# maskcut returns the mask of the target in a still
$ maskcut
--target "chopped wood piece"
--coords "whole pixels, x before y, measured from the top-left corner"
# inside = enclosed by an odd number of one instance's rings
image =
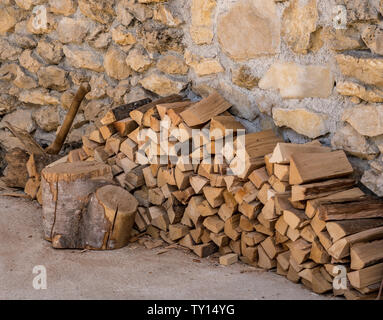
[[[279,217],[275,225],[275,229],[282,235],[286,235],[289,227],[285,220],[284,219],[282,215],[281,217]]]
[[[300,184],[321,180],[336,178],[346,176],[353,173],[353,169],[344,151],[340,150],[340,151],[321,153],[296,153],[291,156],[290,165],[290,171],[289,182],[291,185]]]
[[[93,131],[89,134],[89,139],[92,141],[99,143],[104,143],[105,141],[105,140],[98,129],[97,129]]]
[[[119,106],[107,112],[103,118],[101,119],[101,123],[105,125],[112,124],[112,123],[126,118],[129,117],[129,113],[136,108],[140,107],[141,106],[146,105],[151,102],[151,98],[147,98],[127,104]]]
[[[155,206],[149,208],[149,212],[151,217],[151,224],[156,227],[160,229],[160,230],[167,231],[169,226],[169,219],[166,212],[163,207]]]
[[[368,199],[359,201],[343,201],[341,199],[336,201],[339,203],[323,203],[318,207],[319,213],[319,218],[324,221],[337,220],[348,220],[368,218],[383,218],[383,201],[379,200],[372,199]]]
[[[180,114],[183,119],[189,127],[190,127],[206,123],[208,121],[213,117],[218,115],[222,113],[231,107],[231,104],[228,102],[221,96],[216,92],[214,92],[206,98],[195,104],[191,106],[182,112]]]
[[[263,246],[258,246],[258,258],[259,256],[258,265],[259,267],[265,269],[269,270],[275,268],[276,266],[276,260],[274,259],[270,259],[262,247]]]
[[[225,222],[221,220],[218,216],[209,216],[204,220],[203,225],[209,230],[215,233],[219,233],[224,229],[225,223]]]
[[[190,177],[192,176],[193,172],[194,171],[187,171],[185,172],[181,171],[177,166],[174,173],[175,177],[175,179],[178,189],[182,190],[190,186]],[[193,189],[195,192],[194,188]]]
[[[234,241],[239,239],[241,235],[237,230],[237,227],[239,227],[240,218],[240,214],[236,214],[226,220],[224,224],[224,231],[227,236]]]
[[[172,241],[174,241],[178,240],[182,238],[188,234],[189,229],[187,226],[180,224],[172,224],[174,225],[169,225],[169,236]]]
[[[355,201],[365,199],[367,196],[358,188],[355,188],[335,193],[322,198],[315,199],[307,201],[307,203],[305,211],[306,215],[310,218],[313,218],[315,214],[317,209],[322,202],[325,203],[331,203],[332,200],[335,200],[335,202],[341,199],[345,201],[348,200],[352,201],[351,200]]]
[[[317,236],[312,227],[310,226],[312,225],[306,225],[300,232],[300,236],[305,240],[311,243],[317,238]]]
[[[200,224],[202,224],[202,221],[203,219],[200,213],[197,208],[198,206],[204,199],[202,196],[193,196],[189,201],[187,208],[185,210],[185,215],[187,215],[191,220],[196,227]]]
[[[190,184],[194,190],[196,194],[197,194],[201,193],[203,188],[209,183],[209,180],[205,178],[198,175],[193,175],[195,176],[191,176],[189,180],[190,180]]]
[[[329,291],[333,289],[332,284],[327,281],[323,276],[318,268],[312,271],[312,290],[317,293],[324,293]]]
[[[236,263],[238,260],[238,255],[235,253],[232,253],[224,255],[219,258],[219,263],[226,266]]]
[[[277,164],[278,163],[274,164],[273,171],[274,174],[280,181],[287,182],[289,181],[289,173],[290,169],[289,165]]]
[[[156,104],[156,107],[161,120],[163,120],[167,114],[173,121],[172,117],[174,117],[180,113],[193,103],[190,101],[179,101],[181,102],[165,103]],[[171,122],[175,126],[179,124],[177,123]],[[171,114],[172,116],[171,118],[170,116]],[[175,117],[174,120],[176,120]]]
[[[37,195],[38,191],[40,187],[40,180],[35,178],[29,178],[25,186],[24,191],[25,193],[31,197],[31,199],[35,199]]]
[[[323,264],[331,262],[330,261],[330,257],[325,249],[318,240],[314,240],[312,243],[312,245],[310,255],[310,259],[319,264]]]
[[[155,205],[160,205],[165,201],[165,197],[162,192],[160,188],[159,188],[148,189],[150,190],[148,192],[149,202]]]
[[[306,261],[309,257],[312,245],[312,244],[302,239],[299,239],[289,244],[289,247],[291,255],[295,260],[298,264],[300,264]]]
[[[241,215],[240,220],[239,226],[243,231],[247,231],[249,232],[254,230],[254,221],[256,220],[251,220],[246,217],[247,216]]]
[[[264,167],[258,169],[253,171],[248,177],[250,181],[254,184],[256,188],[261,189],[261,188],[265,182],[266,183],[268,181],[269,177],[266,171],[266,168]]]
[[[110,137],[106,140],[105,149],[105,151],[111,154],[118,154],[120,150],[120,146],[122,141],[123,141],[123,138],[117,135],[114,135]],[[132,158],[131,160],[133,161]]]
[[[197,209],[201,215],[202,216],[204,217],[211,216],[215,215],[218,211],[218,208],[212,208],[208,202],[207,200],[203,200],[197,207]]]
[[[238,130],[245,130],[244,126],[239,122],[232,116],[216,116],[211,119],[210,126],[210,136],[213,140],[217,140],[227,136],[227,135],[231,134],[231,135],[235,134]]]
[[[120,136],[124,137],[127,136],[136,129],[137,129],[138,125],[137,124],[134,120],[130,118],[126,118],[119,121],[114,122],[113,125],[113,126]]]
[[[355,183],[355,179],[334,179],[327,181],[309,184],[292,186],[292,193],[291,200],[294,201],[306,200],[324,197],[333,193],[343,191],[341,190],[350,189]]]
[[[194,253],[200,257],[203,258],[209,256],[217,251],[218,248],[217,247],[213,242],[208,242],[210,243],[206,243],[199,245],[195,245],[193,249]]]
[[[274,172],[274,164],[270,162],[270,159],[272,154],[269,153],[264,156],[264,160],[267,173],[270,176],[272,176]]]
[[[203,188],[203,191],[204,195],[211,206],[214,208],[218,207],[223,204],[224,200],[223,195],[224,188],[218,188],[206,186],[206,187]]]
[[[191,234],[188,234],[184,237],[178,242],[180,245],[189,249],[192,250],[194,249],[195,244],[191,236],[189,235]]]
[[[284,271],[288,271],[289,265],[290,255],[290,251],[284,251],[286,252],[279,253],[277,257],[277,261],[280,265]]]
[[[376,283],[380,283],[382,279],[383,271],[383,263],[380,263],[360,270],[347,273],[347,276],[349,280],[351,285],[356,288],[363,288]]]
[[[222,247],[230,245],[229,244],[230,239],[222,232],[218,233],[211,232],[210,234],[210,238],[218,247]]]
[[[291,208],[293,209],[285,210],[283,212],[283,216],[286,223],[293,229],[299,229],[303,227],[303,225],[308,223],[309,222],[304,212],[304,211],[299,210],[295,209]]]
[[[278,143],[273,151],[272,155],[270,158],[270,163],[283,164],[289,164],[291,156],[297,153],[320,153],[331,152],[330,148],[319,145],[304,144],[280,143]]]
[[[137,152],[138,148],[137,144],[133,141],[131,139],[127,138],[121,143],[119,151],[125,154],[131,161],[135,161],[135,153]]]
[[[351,261],[351,269],[355,270],[359,270],[367,267],[374,264],[379,263],[383,261],[383,240],[379,240],[366,243],[361,243],[355,244],[351,247],[350,251]]]
[[[326,228],[329,233],[331,237],[333,242],[334,242],[346,236],[369,230],[378,227],[383,226],[383,219],[361,219],[359,220],[332,221],[326,223]]]
[[[283,247],[280,245],[276,244],[273,238],[274,237],[267,237],[262,243],[261,241],[261,245],[265,252],[271,260],[277,257],[277,255],[283,251],[284,251]]]

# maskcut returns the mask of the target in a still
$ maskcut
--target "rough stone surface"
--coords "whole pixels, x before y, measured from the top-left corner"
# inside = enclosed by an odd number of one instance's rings
[[[199,56],[193,54],[189,51],[185,51],[185,62],[190,66],[191,66],[196,74],[201,77],[218,73],[223,72],[224,70],[220,62],[215,59],[211,58],[203,58]]]
[[[217,26],[217,36],[222,49],[228,56],[235,60],[247,60],[264,55],[275,54],[279,52],[280,48],[280,21],[277,15],[274,0],[245,0],[237,3],[232,7],[228,13],[220,17]]]
[[[108,82],[105,79],[104,75],[102,74],[98,76],[94,75],[90,79],[89,83],[91,87],[91,91],[84,97],[89,100],[96,99],[100,99],[105,97],[108,86]]]
[[[351,50],[366,49],[366,45],[361,38],[360,31],[356,28],[352,27],[345,29],[335,29],[331,27],[325,27],[321,35],[323,41],[334,51],[339,52]]]
[[[113,8],[114,0],[79,0],[78,4],[82,14],[91,19],[103,24],[107,24],[112,22],[115,12]]]
[[[133,33],[129,32],[121,25],[116,28],[113,28],[112,31],[112,38],[114,42],[120,45],[132,45],[136,43],[137,42],[136,38]]]
[[[365,171],[361,179],[361,183],[363,184],[378,196],[383,197],[383,173],[377,171],[373,169],[372,169]]]
[[[22,49],[18,47],[13,45],[8,41],[5,39],[0,38],[0,60],[17,60],[22,51]]]
[[[179,93],[184,87],[186,84],[178,81],[174,81],[170,79],[165,76],[154,73],[145,77],[141,80],[139,82],[144,88],[157,94],[161,96],[166,96]]]
[[[359,84],[353,82],[345,81],[347,82],[343,82],[337,83],[337,89],[338,93],[345,96],[349,96],[356,97],[367,102],[376,103],[383,103],[383,91],[376,88],[367,88]]]
[[[336,60],[338,64],[341,71],[345,76],[354,78],[363,82],[367,84],[374,85],[383,88],[383,57],[374,57],[368,54],[361,54],[357,55],[347,54],[340,54],[336,56]]]
[[[56,130],[60,124],[60,120],[58,108],[55,106],[46,106],[44,107],[39,109],[33,113],[33,118],[39,127],[45,131],[49,132],[53,130]]]
[[[254,88],[258,85],[259,80],[260,79],[255,76],[254,75],[249,67],[244,65],[242,65],[232,70],[232,82],[238,86],[245,88],[249,90],[253,89]]]
[[[37,47],[36,51],[47,63],[52,64],[59,64],[63,56],[63,48],[62,44],[58,41],[54,40],[52,41],[40,40]]]
[[[158,8],[154,10],[153,15],[153,19],[158,21],[165,25],[170,27],[174,27],[179,26],[182,22],[182,20],[177,17],[175,17],[166,5],[165,5],[160,4]]]
[[[212,18],[212,14],[216,6],[216,0],[192,0],[191,7],[191,16],[192,20],[190,30],[190,34],[194,42],[195,43],[200,45],[203,44],[210,44],[214,36],[212,27],[213,25]]]
[[[45,89],[33,89],[35,90],[22,91],[19,96],[19,100],[23,102],[28,103],[39,105],[55,105],[59,104],[59,100],[55,97],[49,94],[49,91]]]
[[[292,129],[298,133],[306,136],[310,138],[314,139],[320,136],[324,135],[329,132],[327,121],[326,121],[328,117],[325,115],[316,113],[303,109],[299,109],[293,110],[278,108],[274,108],[272,113],[275,124],[280,127],[284,126],[288,127]]]
[[[49,0],[49,8],[52,13],[57,14],[61,14],[65,16],[69,16],[76,12],[76,8],[75,4],[73,0]]]
[[[312,45],[311,39],[311,35],[317,28],[317,22],[319,17],[317,7],[317,0],[308,0],[304,1],[298,0],[292,0],[289,7],[285,9],[283,14],[282,33],[284,39],[294,52],[302,54],[306,54]]]
[[[39,85],[45,88],[49,89],[53,89],[59,91],[63,91],[69,88],[69,82],[67,78],[67,72],[64,70],[56,66],[50,66],[46,67],[42,67],[37,74],[39,79]]]
[[[86,21],[78,20],[70,18],[64,18],[60,20],[57,29],[58,39],[63,43],[75,43],[79,44],[82,43],[88,31],[88,27]]]
[[[117,48],[115,47],[110,47],[104,58],[104,67],[107,74],[111,77],[120,80],[124,79],[130,76],[131,74],[131,70],[127,64],[126,63],[126,58],[127,58],[126,54]]]
[[[17,21],[16,22],[16,18],[15,18],[11,8],[3,7],[2,9],[0,6],[0,35],[4,34],[9,30],[12,28],[13,28]]]
[[[164,56],[159,60],[157,64],[157,68],[164,73],[182,75],[187,74],[189,68],[188,67],[182,58],[172,55],[168,55]]]
[[[280,62],[272,65],[271,67],[259,82],[259,87],[264,90],[271,89],[278,89],[282,98],[293,99],[300,99],[308,97],[317,97],[326,98],[331,95],[334,84],[334,79],[329,67],[325,66],[309,65],[305,66],[287,62]]]
[[[32,73],[36,74],[39,70],[42,65],[32,54],[32,50],[27,49],[20,55],[19,59],[20,65]]]
[[[25,110],[19,109],[17,110],[4,116],[0,123],[0,128],[3,128],[7,125],[4,123],[8,122],[13,126],[17,127],[30,133],[34,131],[36,128],[36,126],[32,118],[32,111],[30,110]]]
[[[337,3],[340,4],[345,5],[347,10],[347,18],[349,22],[366,21],[370,20],[374,21],[378,21],[379,7],[379,1],[373,0],[337,0]]]
[[[93,51],[89,50],[84,50],[84,49],[67,46],[64,46],[63,51],[67,59],[69,64],[76,68],[82,68],[87,69],[98,72],[103,72],[104,70],[103,64],[103,60],[102,56]]]
[[[126,59],[126,62],[129,67],[135,71],[140,73],[145,71],[150,68],[152,62],[149,56],[148,56],[143,48],[133,48],[129,53]]]
[[[346,124],[339,128],[334,135],[331,142],[333,147],[337,149],[342,149],[355,156],[365,159],[371,160],[375,158],[379,153],[379,149],[373,144],[368,141],[365,137],[361,135],[354,129],[350,125]]]
[[[349,123],[352,127],[362,135],[372,137],[378,136],[383,134],[383,105],[359,105],[352,108],[345,110],[342,116],[342,120]]]
[[[383,55],[383,29],[382,29],[375,25],[370,25],[365,28],[362,33],[362,38],[364,42],[372,52],[381,55]]]

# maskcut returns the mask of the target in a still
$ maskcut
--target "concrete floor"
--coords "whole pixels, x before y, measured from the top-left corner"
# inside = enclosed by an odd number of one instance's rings
[[[219,265],[216,258],[198,259],[193,255],[182,250],[173,249],[163,254],[157,254],[161,249],[149,250],[135,243],[116,251],[103,252],[72,250],[56,250],[51,248],[49,243],[42,238],[41,217],[41,210],[37,204],[24,199],[0,197],[0,300],[5,299],[204,299],[327,299],[332,297],[316,295],[303,287],[292,283],[286,279],[272,272],[257,271],[241,263],[226,267]],[[35,265],[44,265],[47,271],[47,290],[37,290],[33,288],[32,283],[35,276],[32,272]]]

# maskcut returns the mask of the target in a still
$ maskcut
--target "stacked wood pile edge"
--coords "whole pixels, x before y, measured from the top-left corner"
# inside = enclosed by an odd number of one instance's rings
[[[272,130],[246,134],[242,125],[227,110],[232,106],[218,94],[214,93],[199,102],[184,100],[179,96],[173,96],[154,101],[143,101],[110,110],[101,121],[102,126],[83,138],[83,148],[73,150],[65,157],[45,167],[33,154],[27,164],[29,178],[25,192],[43,204],[45,238],[57,248],[113,249],[141,239],[143,234],[152,236],[149,247],[160,243],[177,244],[189,249],[202,258],[218,253],[220,264],[229,265],[239,260],[249,265],[267,270],[273,270],[296,283],[300,282],[315,293],[331,293],[351,299],[376,299],[383,276],[383,202],[363,192],[353,177],[353,169],[344,151],[334,151],[317,141],[304,144],[285,143]],[[163,130],[170,133],[164,139]],[[214,131],[214,137],[208,137]]]

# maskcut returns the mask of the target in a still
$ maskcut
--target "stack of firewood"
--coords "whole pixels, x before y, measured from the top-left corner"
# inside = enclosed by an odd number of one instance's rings
[[[369,298],[375,296],[383,277],[383,202],[366,195],[355,184],[352,167],[343,151],[333,151],[316,141],[301,145],[284,143],[272,130],[243,135],[244,127],[227,112],[230,104],[216,93],[196,103],[172,96],[134,108],[123,106],[110,110],[101,120],[102,126],[83,139],[83,148],[69,152],[66,162],[95,161],[110,164],[115,182],[133,194],[139,204],[135,220],[135,235],[145,233],[172,244],[176,243],[191,250],[201,258],[218,252],[220,264],[229,265],[239,260],[250,265],[268,270],[276,268],[277,273],[296,283],[300,282],[317,293],[333,292],[351,299]]]

